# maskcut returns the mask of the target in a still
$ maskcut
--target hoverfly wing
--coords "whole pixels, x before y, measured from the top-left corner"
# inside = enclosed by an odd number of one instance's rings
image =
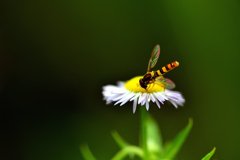
[[[166,88],[169,89],[174,89],[176,87],[175,83],[171,80],[167,78],[165,78]]]
[[[151,55],[148,66],[147,72],[150,72],[150,69],[154,67],[156,64],[160,54],[160,46],[157,44],[154,48]]]
[[[167,89],[172,89],[176,87],[175,83],[171,80],[167,78],[165,78],[162,76],[160,76],[160,77],[156,79],[158,81],[164,85]]]

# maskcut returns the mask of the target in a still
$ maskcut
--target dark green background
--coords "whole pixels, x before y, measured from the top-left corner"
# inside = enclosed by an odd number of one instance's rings
[[[128,141],[133,144],[138,144],[139,118],[139,108],[136,113],[132,115],[132,103],[128,103],[123,106],[106,105],[102,98],[102,86],[115,83],[120,80],[127,80],[135,76],[145,74],[152,49],[158,43],[161,47],[161,55],[155,70],[175,60],[180,61],[180,66],[166,75],[177,84],[176,90],[181,91],[186,100],[186,104],[178,109],[166,104],[159,110],[155,104],[150,105],[150,112],[158,122],[161,127],[163,137],[165,141],[170,140],[188,123],[188,119],[192,116],[194,124],[190,134],[177,157],[178,160],[200,159],[215,146],[217,149],[214,157],[218,159],[240,159],[239,149],[240,145],[239,87],[240,17],[240,1],[203,1],[199,2],[187,1],[112,1],[108,2],[98,1],[50,1],[46,0],[38,1],[23,0],[19,1],[10,1],[0,2],[0,75],[1,159],[42,160],[79,160],[83,159],[79,151],[79,144],[88,143],[95,156],[102,160],[109,160],[119,149],[110,135],[111,130],[116,130]]]

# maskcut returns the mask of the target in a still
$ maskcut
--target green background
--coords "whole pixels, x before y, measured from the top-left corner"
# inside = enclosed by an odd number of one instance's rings
[[[106,105],[102,98],[102,86],[115,83],[120,80],[125,81],[135,76],[145,74],[152,49],[158,43],[161,47],[161,54],[156,69],[176,60],[180,62],[180,66],[164,76],[171,79],[177,84],[176,90],[181,91],[186,100],[184,107],[175,108],[167,103],[159,109],[151,102],[149,111],[158,122],[161,128],[164,141],[170,140],[183,128],[187,125],[189,117],[193,118],[194,124],[189,136],[177,156],[177,160],[200,159],[216,146],[215,159],[240,159],[239,148],[240,138],[239,93],[240,23],[240,1],[153,1],[149,2],[143,1],[72,1],[30,1],[26,0],[16,1],[10,1],[0,2],[0,79],[1,159],[42,160],[79,160],[83,159],[79,150],[79,145],[87,142],[96,157],[101,160],[110,159],[119,149],[110,134],[111,130],[117,130],[128,142],[138,145],[139,136],[139,107],[134,115],[132,111],[132,101],[122,106]]]

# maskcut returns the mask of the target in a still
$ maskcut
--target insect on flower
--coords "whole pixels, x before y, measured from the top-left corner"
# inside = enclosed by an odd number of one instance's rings
[[[137,104],[146,105],[146,110],[149,110],[149,102],[151,101],[156,104],[160,109],[160,104],[164,104],[165,101],[169,101],[177,108],[185,103],[185,100],[180,92],[171,90],[175,87],[175,84],[169,79],[163,77],[163,73],[164,74],[171,70],[180,64],[176,61],[167,65],[163,67],[159,70],[150,72],[150,69],[154,67],[156,64],[160,54],[160,46],[156,45],[153,50],[151,57],[149,61],[147,73],[143,76],[137,76],[125,82],[120,81],[115,85],[107,85],[103,87],[103,92],[104,100],[106,100],[107,104],[112,103],[110,102],[115,102],[114,106],[118,104],[121,106],[130,101],[133,101],[133,113],[135,113],[137,106]]]
[[[158,45],[156,45],[153,50],[149,61],[147,72],[139,81],[140,87],[144,88],[146,91],[151,90],[149,86],[151,85],[149,84],[153,84],[152,87],[153,88],[155,84],[156,84],[168,89],[173,89],[175,86],[174,82],[167,78],[164,78],[162,75],[168,72],[178,66],[179,66],[179,63],[176,61],[175,61],[171,63],[166,65],[159,70],[150,72],[150,69],[154,67],[156,64],[160,54],[160,46]]]

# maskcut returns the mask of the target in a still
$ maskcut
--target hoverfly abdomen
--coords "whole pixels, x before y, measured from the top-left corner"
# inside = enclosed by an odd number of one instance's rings
[[[153,80],[154,78],[155,80],[155,78],[160,76],[161,74],[159,69],[158,71],[154,72]]]
[[[179,66],[179,62],[175,61],[170,64],[172,68],[172,69],[178,66]]]
[[[175,62],[173,62],[163,67],[159,70],[160,74],[162,75],[168,72],[178,66],[179,66],[179,64],[176,60]]]

